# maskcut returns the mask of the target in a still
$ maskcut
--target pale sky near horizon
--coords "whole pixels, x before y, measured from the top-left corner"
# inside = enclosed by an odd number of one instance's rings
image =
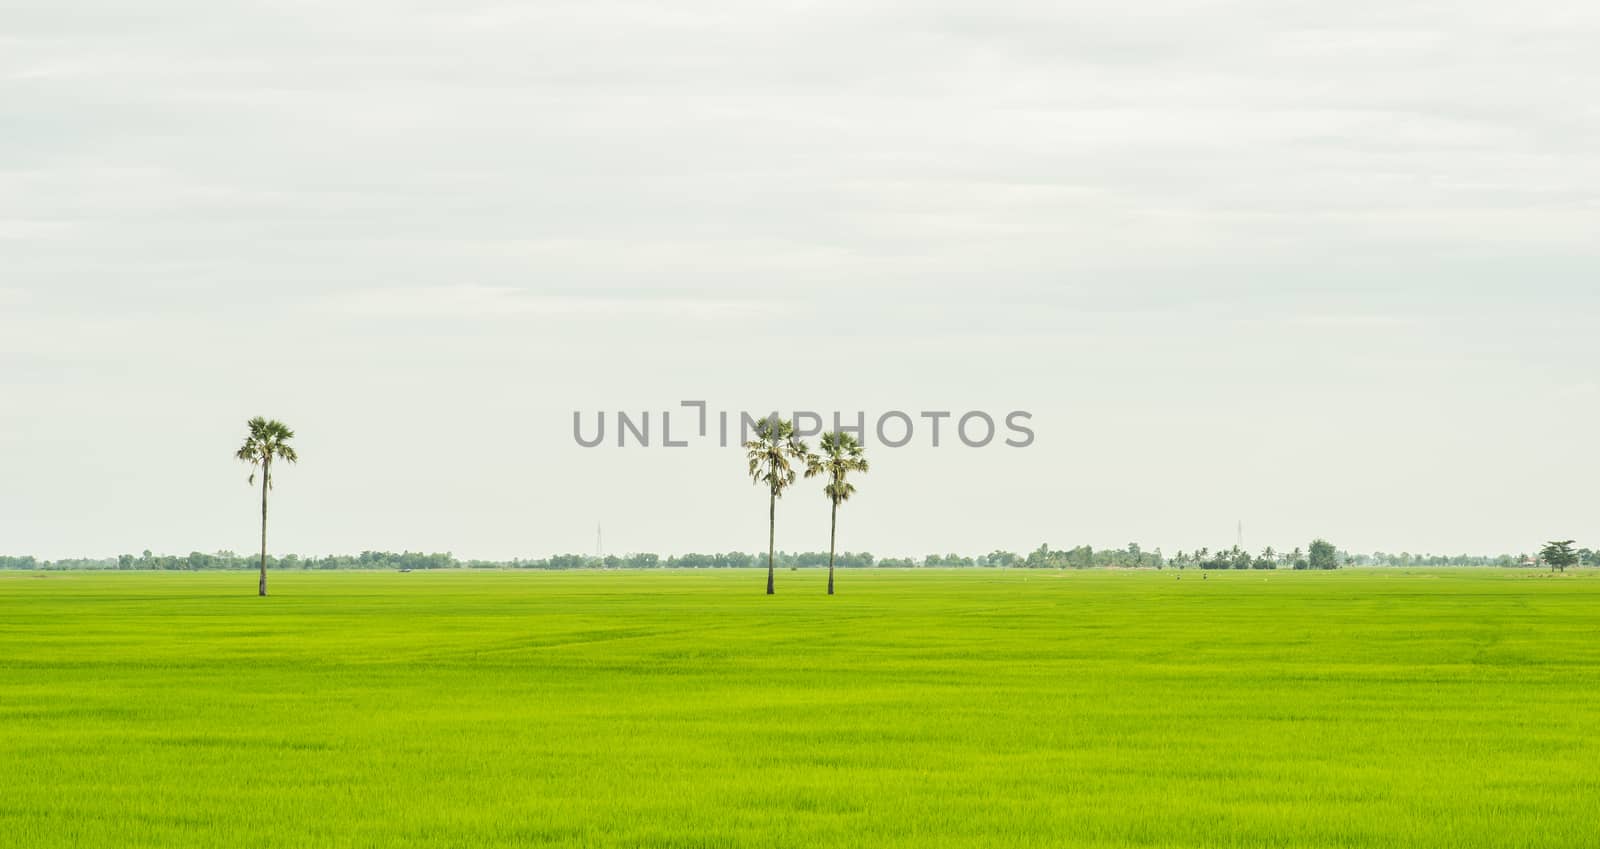
[[[1031,410],[1032,447],[869,449],[874,468],[841,514],[840,547],[885,556],[1138,543],[1167,551],[1231,545],[1240,519],[1250,547],[1303,545],[1318,534],[1356,551],[1527,552],[1553,536],[1600,544],[1594,424],[1600,411],[1600,58],[1600,8],[1591,3],[1197,2],[556,2],[9,2],[0,5],[0,553],[52,557],[253,549],[257,498],[232,455],[252,414],[295,426],[303,463],[280,474],[273,504],[273,550],[306,554],[412,549],[494,559],[592,551],[601,521],[608,553],[764,550],[767,506],[735,449],[579,448],[570,436],[572,411],[663,410],[700,398],[717,410]],[[816,482],[802,482],[778,507],[781,549],[826,549],[828,509]]]

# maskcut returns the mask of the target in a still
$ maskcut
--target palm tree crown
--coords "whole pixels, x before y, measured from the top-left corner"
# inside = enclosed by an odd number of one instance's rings
[[[753,483],[767,485],[774,496],[781,497],[783,490],[796,481],[797,473],[794,464],[808,461],[809,453],[804,442],[795,438],[792,422],[780,420],[774,417],[760,420],[756,428],[756,438],[744,445],[747,451],[749,470]]]
[[[866,473],[870,470],[861,444],[853,435],[843,432],[833,432],[822,435],[819,441],[819,455],[808,455],[805,476],[809,478],[827,474],[828,480],[823,492],[835,506],[849,499],[856,489],[846,478],[852,472]]]
[[[295,437],[294,431],[281,422],[257,416],[247,422],[249,434],[241,447],[236,453],[236,458],[266,471],[275,458],[294,464],[299,459],[295,450],[288,442]],[[256,479],[253,471],[248,481],[253,485]],[[270,478],[263,482],[270,486]]]

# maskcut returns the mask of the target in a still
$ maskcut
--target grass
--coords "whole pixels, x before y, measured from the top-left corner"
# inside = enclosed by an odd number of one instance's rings
[[[615,573],[277,573],[262,600],[249,573],[0,573],[0,845],[11,847],[471,847],[475,846],[826,847],[1593,847],[1600,838],[1600,575],[1471,570],[1304,573],[1045,572],[849,570],[830,600],[823,571],[779,572],[779,596],[762,597],[764,575],[754,571]]]

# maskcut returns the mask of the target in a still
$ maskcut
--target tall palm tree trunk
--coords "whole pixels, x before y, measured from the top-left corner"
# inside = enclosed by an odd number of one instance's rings
[[[830,542],[829,567],[827,591],[828,595],[834,595],[834,568],[837,518],[837,511],[838,501],[833,501],[830,523]]]
[[[769,569],[767,579],[766,594],[770,595],[775,594],[774,579],[775,545],[775,512],[776,490],[769,492],[770,499],[769,504]]]
[[[262,490],[261,550],[260,562],[259,596],[264,597],[268,595],[267,588],[267,569],[266,565],[267,549],[267,533],[268,493],[270,482],[270,459],[263,461]]]
[[[773,565],[774,557],[778,551],[778,492],[772,490],[769,495],[771,500],[766,501],[766,595],[773,595]]]

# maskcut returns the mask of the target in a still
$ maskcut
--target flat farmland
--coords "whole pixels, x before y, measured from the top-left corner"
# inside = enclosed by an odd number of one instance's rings
[[[933,570],[842,570],[837,597],[824,596],[825,571],[778,572],[778,596],[763,596],[764,571],[273,573],[270,598],[256,598],[252,573],[0,573],[0,845],[11,847],[929,847],[1595,847],[1600,837],[1600,574],[1481,569],[1284,572]]]

